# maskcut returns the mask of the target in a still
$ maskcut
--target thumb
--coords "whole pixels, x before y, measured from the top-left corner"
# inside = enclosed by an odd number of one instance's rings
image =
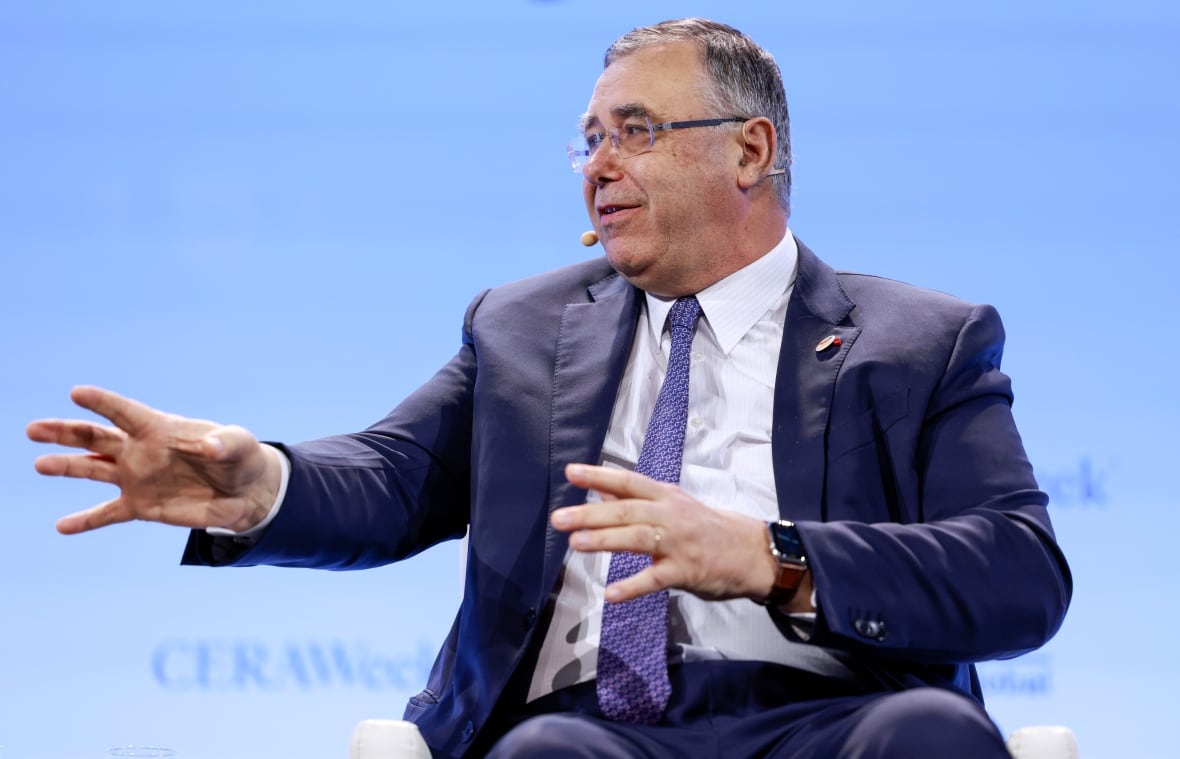
[[[211,430],[201,440],[201,454],[208,459],[221,462],[239,460],[245,457],[258,446],[258,442],[249,431],[239,425],[226,425]]]

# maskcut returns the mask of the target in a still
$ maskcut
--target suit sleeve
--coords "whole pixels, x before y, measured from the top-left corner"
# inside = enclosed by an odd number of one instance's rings
[[[281,448],[292,463],[287,494],[273,523],[251,544],[192,531],[181,563],[246,566],[259,564],[337,569],[365,568],[403,559],[446,539],[462,537],[470,516],[470,461],[473,389],[476,376],[476,359],[470,326],[483,295],[470,305],[464,323],[462,347],[451,361],[379,422],[364,431]]]
[[[999,369],[1004,337],[999,315],[989,306],[974,308],[959,330],[942,376],[930,393],[913,434],[904,435],[907,455],[881,455],[883,468],[905,460],[907,471],[893,472],[891,479],[916,482],[912,494],[890,521],[862,522],[847,520],[799,523],[799,530],[815,577],[820,613],[814,642],[868,650],[876,655],[932,664],[970,662],[1018,655],[1044,644],[1060,626],[1071,595],[1071,576],[1055,539],[1046,507],[1048,498],[1037,486],[1012,416],[1010,381]]]

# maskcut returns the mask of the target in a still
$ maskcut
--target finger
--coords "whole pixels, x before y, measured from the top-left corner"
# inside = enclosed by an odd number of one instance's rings
[[[121,499],[117,498],[84,511],[75,513],[61,518],[56,522],[56,528],[60,534],[76,534],[100,528],[112,524],[130,521],[133,516]]]
[[[569,464],[566,468],[567,479],[573,484],[582,488],[595,490],[604,495],[609,494],[615,496],[653,499],[659,497],[666,484],[629,470],[579,464]]]
[[[243,427],[236,425],[228,425],[219,427],[208,436],[220,444],[220,458],[233,460],[240,459],[247,455],[252,453],[258,448],[259,444],[255,436]]]
[[[108,419],[120,429],[133,436],[139,433],[159,417],[161,413],[144,404],[111,391],[92,386],[77,386],[70,392],[70,397],[76,404]]]
[[[215,461],[239,461],[258,447],[258,441],[248,430],[236,425],[226,425],[203,432],[199,437],[187,438],[176,437],[171,442],[171,447],[181,452]]]
[[[648,524],[637,524],[620,527],[613,527],[589,530],[581,530],[571,533],[569,542],[571,547],[581,552],[619,552],[623,551],[657,556],[663,548],[663,535],[658,527]]]
[[[35,442],[53,443],[76,448],[81,448],[105,455],[115,457],[120,453],[126,435],[118,429],[83,420],[70,420],[48,419],[31,422],[26,429],[26,435]]]
[[[42,475],[86,479],[113,484],[118,484],[117,467],[112,459],[99,455],[61,454],[53,454],[37,458],[34,463],[35,470]]]
[[[658,523],[659,512],[653,506],[653,502],[644,499],[619,499],[581,506],[565,507],[555,510],[551,517],[551,522],[555,528],[564,531],[571,531],[583,529],[594,529],[643,523],[651,524]]]
[[[667,562],[655,563],[643,570],[631,576],[607,586],[605,590],[605,599],[610,602],[617,603],[664,590],[675,586],[670,577]]]

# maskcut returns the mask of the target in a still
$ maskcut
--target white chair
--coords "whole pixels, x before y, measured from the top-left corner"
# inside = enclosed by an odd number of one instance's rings
[[[1018,729],[1012,733],[1007,742],[1007,746],[1014,759],[1078,759],[1079,755],[1078,745],[1071,729],[1064,726],[1031,726]]]
[[[353,731],[349,749],[349,759],[431,759],[431,753],[415,724],[409,721],[384,719],[371,719],[360,722]]]
[[[431,753],[416,726],[407,720],[365,720],[355,727],[350,745],[349,759],[430,759]],[[1069,728],[1062,726],[1037,726],[1021,728],[1013,732],[1006,744],[1014,759],[1078,759],[1079,755],[1076,739]]]

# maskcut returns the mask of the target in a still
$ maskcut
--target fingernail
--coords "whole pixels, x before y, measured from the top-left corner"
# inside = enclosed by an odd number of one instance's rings
[[[560,509],[553,512],[552,517],[552,524],[556,527],[564,527],[569,525],[570,521],[570,516],[565,509]]]
[[[215,436],[210,435],[204,438],[206,449],[209,453],[216,457],[220,457],[225,451],[225,446],[222,440]]]
[[[581,477],[587,475],[587,466],[580,464],[571,464],[568,468],[568,474],[571,476]]]

